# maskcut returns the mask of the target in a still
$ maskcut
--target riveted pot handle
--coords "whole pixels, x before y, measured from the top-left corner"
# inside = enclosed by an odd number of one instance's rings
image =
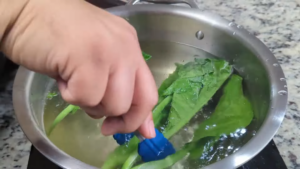
[[[198,8],[198,5],[196,4],[194,0],[128,0],[127,6],[128,5],[134,5],[139,2],[148,2],[158,4],[176,4],[183,3],[187,4],[192,8]]]

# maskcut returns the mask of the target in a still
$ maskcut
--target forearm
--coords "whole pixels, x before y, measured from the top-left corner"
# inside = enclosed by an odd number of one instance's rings
[[[26,5],[28,1],[29,0],[0,0],[0,46],[1,48],[1,43],[5,37],[5,34],[8,33],[8,32],[14,24],[18,18],[23,9]]]

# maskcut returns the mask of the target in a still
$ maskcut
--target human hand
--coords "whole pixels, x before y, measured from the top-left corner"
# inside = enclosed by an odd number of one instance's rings
[[[14,22],[1,43],[1,48],[12,61],[37,72],[45,74],[57,80],[60,92],[64,100],[72,104],[78,105],[82,108],[93,118],[99,118],[106,116],[101,130],[104,135],[111,135],[117,133],[128,133],[137,130],[146,138],[151,138],[155,136],[154,126],[152,118],[152,110],[158,99],[156,86],[154,80],[148,67],[142,56],[136,33],[133,27],[124,20],[90,4],[81,0],[28,0],[28,2]]]

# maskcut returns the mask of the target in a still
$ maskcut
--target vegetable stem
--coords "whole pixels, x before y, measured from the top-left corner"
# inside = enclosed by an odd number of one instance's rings
[[[50,136],[50,135],[55,127],[56,127],[58,123],[59,123],[69,114],[75,109],[77,109],[77,106],[71,105],[70,105],[66,107],[55,119],[47,133],[48,136]]]
[[[172,98],[173,97],[169,96],[165,98],[153,109],[153,118],[156,126],[157,124],[158,126],[158,124],[163,116],[160,114],[169,103],[171,102]]]

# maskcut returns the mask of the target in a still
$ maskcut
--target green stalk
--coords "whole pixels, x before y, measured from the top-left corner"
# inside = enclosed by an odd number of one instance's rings
[[[165,98],[154,108],[153,113],[153,117],[155,125],[155,126],[159,125],[159,123],[160,121],[163,116],[160,114],[165,107],[171,102],[172,98],[171,96],[168,96]],[[139,157],[137,149],[137,147],[130,155],[125,162],[122,167],[122,169],[130,169],[134,164],[137,160],[138,156]]]
[[[156,127],[157,126],[161,120],[163,116],[162,117],[161,113],[170,102],[171,102],[172,98],[173,97],[169,96],[165,98],[153,109],[153,116],[154,122]]]
[[[130,155],[127,159],[122,167],[122,169],[124,169],[131,168],[137,160],[139,156],[137,152],[137,150],[135,150],[134,153],[130,154]]]
[[[57,124],[61,122],[66,116],[72,112],[74,112],[74,109],[77,109],[78,111],[78,106],[70,105],[66,107],[55,119],[47,133],[47,134],[49,137],[55,127],[57,126]]]
[[[173,165],[184,157],[188,154],[188,149],[184,149],[182,150],[181,150],[172,155],[169,156],[162,160],[154,161],[141,164],[131,169],[164,169],[169,167]]]
[[[128,145],[122,145],[116,148],[110,155],[102,167],[103,169],[107,169],[116,168],[118,166],[123,164],[122,169],[128,168],[132,167],[139,156],[137,151],[138,143],[139,143],[138,139],[135,137],[130,140]],[[153,110],[153,119],[156,127],[157,126],[158,126],[161,119],[161,118],[160,114],[171,101],[173,97],[169,96],[168,96],[159,103]],[[121,154],[122,154],[121,157],[117,155]]]

